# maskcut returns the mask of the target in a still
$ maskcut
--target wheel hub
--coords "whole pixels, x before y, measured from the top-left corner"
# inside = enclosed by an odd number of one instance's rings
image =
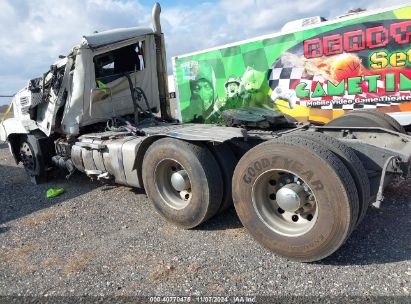
[[[285,211],[294,212],[298,210],[304,206],[306,202],[307,193],[305,191],[304,187],[300,185],[295,183],[291,183],[286,185],[277,191],[276,196],[276,201],[279,207]]]
[[[181,210],[189,205],[192,195],[191,188],[191,184],[189,176],[187,172],[182,165],[173,159],[164,159],[158,163],[155,169],[156,186],[165,203],[170,207],[177,210]]]
[[[318,216],[318,210],[315,195],[308,185],[301,177],[290,171],[282,169],[273,169],[265,172],[258,177],[255,181],[252,190],[252,199],[254,209],[264,224],[269,228],[279,234],[289,237],[296,237],[307,233],[314,226]]]
[[[186,171],[185,170],[181,170],[177,172],[174,172],[171,176],[171,183],[173,187],[175,190],[180,192],[181,191],[187,190],[191,188],[190,180],[188,175]]]
[[[24,166],[27,170],[32,171],[35,169],[35,162],[31,148],[27,142],[25,142],[21,145],[20,150],[20,154],[21,160]]]

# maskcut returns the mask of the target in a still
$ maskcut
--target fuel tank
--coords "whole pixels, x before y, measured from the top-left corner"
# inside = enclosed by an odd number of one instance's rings
[[[142,187],[139,180],[136,162],[136,155],[141,143],[146,137],[132,136],[125,132],[104,132],[100,133],[87,134],[80,137],[78,142],[73,145],[71,152],[71,158],[74,165],[78,170],[84,172],[90,176],[109,176],[113,177],[116,183],[134,187]]]

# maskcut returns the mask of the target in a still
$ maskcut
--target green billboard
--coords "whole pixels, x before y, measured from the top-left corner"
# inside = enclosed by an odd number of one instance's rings
[[[411,6],[404,6],[399,8],[354,16],[324,23],[291,33],[277,34],[261,38],[229,45],[190,55],[174,57],[174,64],[182,122],[217,123],[221,122],[221,112],[227,109],[250,107],[268,108],[288,114],[302,121],[314,121],[325,122],[350,110],[358,108],[380,108],[387,112],[411,110],[409,82],[411,78]]]

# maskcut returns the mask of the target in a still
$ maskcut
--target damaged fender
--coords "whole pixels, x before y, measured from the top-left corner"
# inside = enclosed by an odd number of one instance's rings
[[[16,118],[10,118],[0,123],[0,143],[8,142],[9,149],[15,160],[17,164],[20,161],[15,153],[17,148],[13,145],[12,139],[13,135],[28,134],[33,131],[39,129],[39,128],[35,121],[29,120],[23,120]]]
[[[0,142],[4,142],[8,141],[10,135],[15,134],[28,134],[32,131],[39,129],[39,128],[35,121],[29,120],[23,120],[16,118],[10,118],[0,123]]]

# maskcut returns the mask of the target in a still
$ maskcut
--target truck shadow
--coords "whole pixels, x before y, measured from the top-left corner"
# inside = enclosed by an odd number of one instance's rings
[[[242,228],[243,226],[235,211],[234,207],[233,206],[226,210],[218,214],[209,220],[194,229],[199,230],[217,231],[222,230],[235,229]]]
[[[351,235],[344,245],[339,250],[329,257],[317,264],[338,265],[360,265],[383,264],[387,263],[411,260],[411,228],[408,215],[410,211],[410,207],[408,199],[410,191],[410,183],[408,182],[396,187],[390,187],[386,189],[385,194],[386,199],[382,204],[380,209],[370,207],[364,220]]]
[[[0,234],[1,234],[10,230],[10,227],[0,227]]]
[[[49,176],[45,182],[38,185],[32,184],[23,167],[0,165],[0,225],[25,216],[42,209],[45,209],[91,191],[102,185],[99,183],[93,183],[84,175],[79,173],[74,175],[70,178],[69,182],[57,171],[50,172]],[[65,189],[65,193],[60,196],[50,199],[45,198],[46,191],[52,187],[60,187]],[[0,227],[0,233],[6,232],[9,228],[8,227]]]

